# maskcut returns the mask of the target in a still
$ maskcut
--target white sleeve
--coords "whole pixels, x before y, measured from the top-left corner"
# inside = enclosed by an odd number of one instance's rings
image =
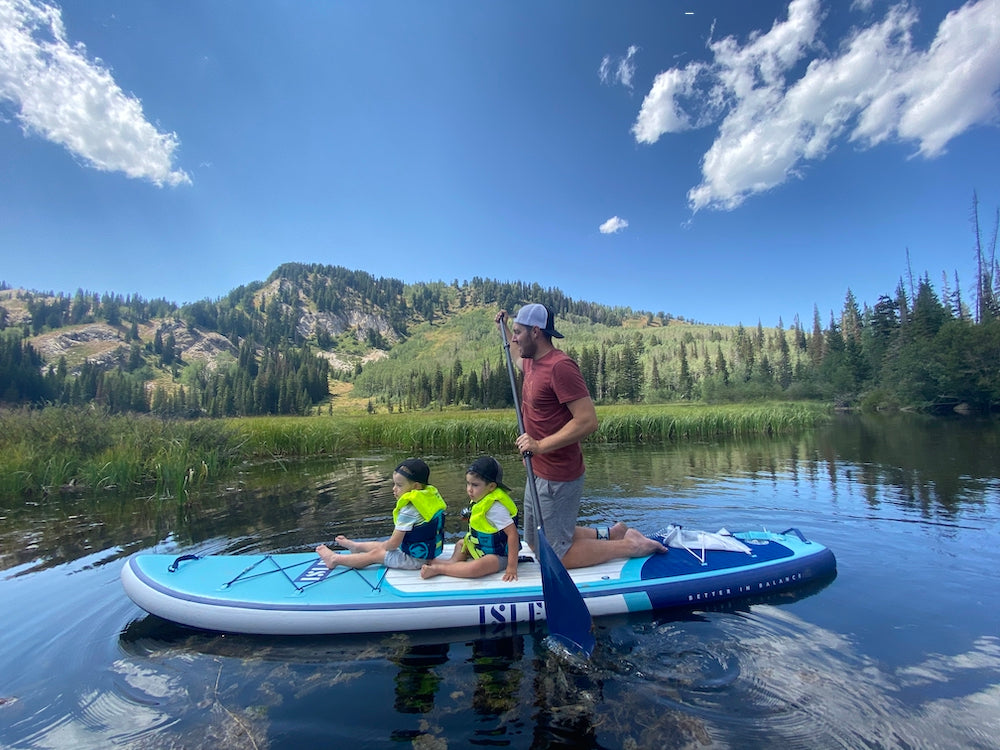
[[[395,530],[406,532],[411,531],[415,525],[424,520],[413,504],[409,502],[399,511],[395,525]]]
[[[496,529],[501,530],[513,523],[513,518],[505,506],[499,502],[494,502],[487,511],[486,516],[487,519]]]

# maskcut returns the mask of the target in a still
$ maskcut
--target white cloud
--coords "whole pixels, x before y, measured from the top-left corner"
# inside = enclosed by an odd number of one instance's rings
[[[702,182],[687,193],[693,212],[704,208],[733,209],[752,195],[772,188],[800,174],[804,161],[822,159],[845,137],[869,148],[890,139],[915,142],[922,157],[938,156],[950,140],[973,126],[996,124],[1000,113],[1000,0],[972,1],[946,16],[927,52],[914,50],[910,31],[919,18],[905,3],[892,7],[880,21],[852,32],[835,53],[824,55],[817,38],[823,15],[818,0],[792,0],[786,20],[776,22],[767,33],[751,35],[744,45],[731,37],[708,43],[714,61],[668,70],[657,76],[631,129],[638,143],[653,144],[663,135],[719,122],[717,138],[702,158]],[[806,62],[804,70],[794,81],[788,78]]]
[[[950,140],[971,127],[983,124],[996,124],[1000,109],[998,97],[1000,86],[1000,0],[982,0],[977,3],[970,3],[947,15],[928,51],[923,54],[909,54],[897,75],[889,79],[863,113],[853,137],[875,144],[893,136],[919,142],[919,154],[928,157],[940,155]]]
[[[628,227],[628,221],[617,216],[613,216],[600,225],[599,229],[602,234],[613,234],[622,231]]]
[[[17,109],[16,116],[24,130],[61,145],[93,167],[103,171],[120,171],[130,177],[146,179],[159,186],[191,183],[186,172],[172,168],[172,158],[179,141],[174,133],[161,133],[145,119],[140,101],[124,93],[100,60],[89,59],[82,44],[71,45],[67,39],[59,8],[32,0],[0,0],[0,100],[10,102]]]
[[[681,70],[673,69],[660,74],[655,78],[652,88],[643,101],[639,115],[631,131],[639,143],[655,143],[662,134],[683,131],[695,126],[683,106],[684,100],[695,94],[695,83],[701,66],[691,65]]]
[[[633,86],[633,80],[635,72],[635,57],[640,49],[635,45],[630,45],[624,57],[620,58],[615,62],[610,55],[604,55],[599,70],[599,76],[602,82],[607,84],[619,83],[631,90]]]

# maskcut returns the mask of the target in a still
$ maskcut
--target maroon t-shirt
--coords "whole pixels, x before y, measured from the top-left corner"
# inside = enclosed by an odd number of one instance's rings
[[[573,416],[566,404],[590,395],[577,363],[562,350],[554,349],[538,360],[522,359],[524,378],[522,393],[522,414],[526,433],[536,440],[557,433]],[[560,449],[532,457],[532,468],[539,477],[552,481],[572,481],[582,476],[585,470],[581,446],[577,441]]]

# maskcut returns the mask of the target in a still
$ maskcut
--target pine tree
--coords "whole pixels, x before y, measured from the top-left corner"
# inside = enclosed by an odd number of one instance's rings
[[[721,379],[724,386],[730,386],[730,373],[720,344],[718,345],[715,363],[715,369]]]
[[[662,382],[659,370],[657,357],[653,356],[651,361],[650,388],[654,393],[660,391],[662,387]]]
[[[822,327],[819,314],[818,307],[814,306],[814,317],[812,334],[809,339],[807,345],[807,353],[811,363],[814,368],[818,368],[822,362],[824,357],[826,346]]]
[[[858,305],[854,296],[850,289],[848,289],[841,317],[840,328],[845,341],[860,343],[862,334],[862,317]]]
[[[690,400],[693,396],[694,380],[691,374],[686,353],[686,347],[683,341],[680,344],[679,384],[678,385],[680,397],[685,400]]]
[[[779,320],[779,325],[776,337],[776,341],[778,352],[778,360],[776,378],[778,385],[782,390],[786,390],[790,387],[793,377],[793,371],[791,362],[790,349],[785,331],[781,326]]]
[[[634,341],[625,341],[621,354],[620,376],[621,384],[619,397],[631,403],[636,403],[640,398],[643,386],[643,375],[638,352],[635,348]]]

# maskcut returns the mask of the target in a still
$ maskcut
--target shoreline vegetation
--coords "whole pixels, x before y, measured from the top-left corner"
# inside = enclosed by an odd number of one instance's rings
[[[82,494],[105,491],[132,492],[152,498],[184,498],[188,489],[234,475],[241,465],[284,459],[348,456],[360,450],[379,448],[408,453],[446,452],[476,454],[508,449],[517,437],[514,410],[452,410],[398,414],[334,413],[328,416],[203,419],[191,421],[164,420],[146,415],[112,414],[95,408],[52,407],[0,411],[0,492],[9,497],[35,498],[70,493]],[[830,405],[811,402],[772,402],[751,404],[598,406],[599,429],[587,442],[593,444],[677,444],[682,442],[785,435],[820,425],[832,416]]]

